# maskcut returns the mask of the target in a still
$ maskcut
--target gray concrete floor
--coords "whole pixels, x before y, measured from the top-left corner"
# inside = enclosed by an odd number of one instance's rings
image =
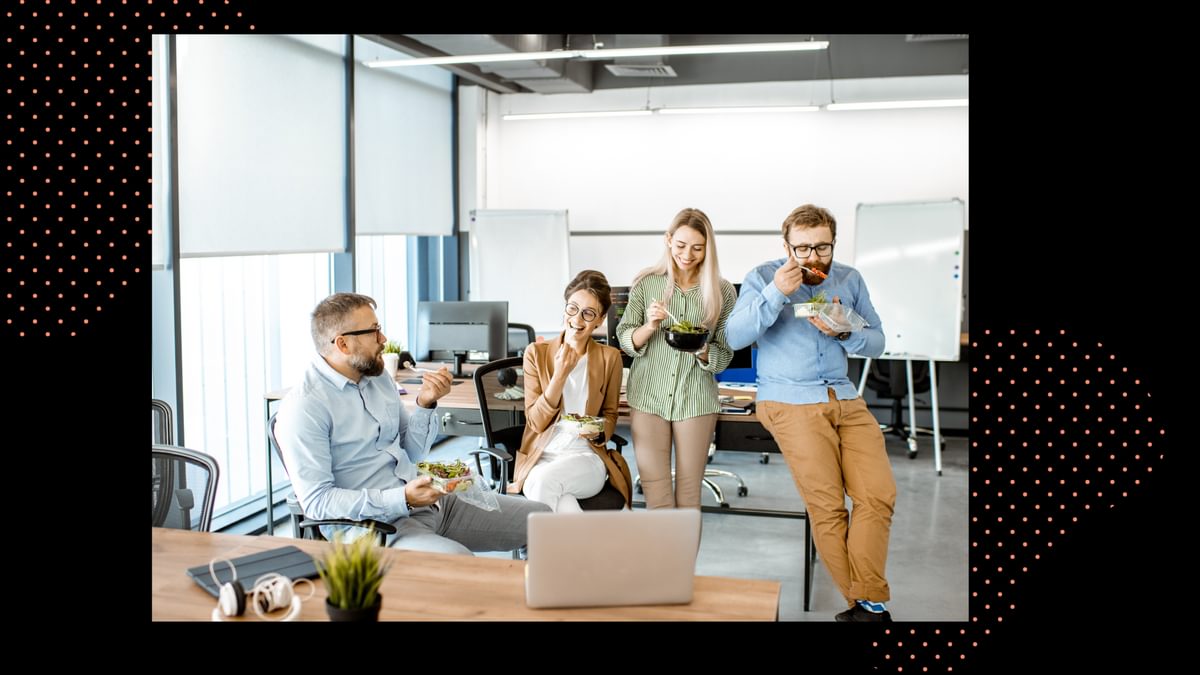
[[[917,459],[908,459],[904,442],[887,434],[887,448],[899,492],[891,533],[887,575],[892,593],[888,608],[896,621],[968,621],[968,444],[966,438],[949,438],[942,456],[943,476],[933,470],[933,442],[922,435]],[[811,611],[803,612],[804,546],[804,520],[705,513],[696,574],[782,581],[779,616],[781,621],[829,621],[846,606],[820,560],[816,562]],[[787,467],[779,454],[771,454],[768,464],[762,464],[758,453],[719,450],[710,466],[736,472],[748,486],[749,494],[739,498],[734,478],[715,477],[731,506],[797,511],[804,507]],[[450,437],[434,446],[429,457],[439,462],[468,457],[467,453],[479,446],[479,437]],[[623,452],[636,478],[636,461],[631,443]],[[290,525],[280,520],[276,534],[291,537]],[[718,502],[709,491],[702,490],[702,503],[714,505]],[[631,440],[628,426],[620,426],[617,433]],[[480,554],[508,558],[509,553]]]
[[[943,476],[933,470],[933,439],[921,436],[918,458],[909,460],[905,443],[888,434],[887,447],[899,493],[891,534],[887,574],[892,593],[889,609],[896,621],[966,621],[968,617],[968,447],[966,438],[949,438],[942,456]],[[705,513],[697,575],[781,580],[780,619],[786,621],[832,621],[834,614],[845,609],[845,603],[819,559],[816,564],[811,611],[803,612],[804,546],[804,520]],[[738,497],[734,478],[715,478],[730,505],[785,510],[800,510],[804,506],[782,456],[772,453],[768,464],[762,464],[758,453],[718,451],[710,466],[736,472],[749,487],[749,495]],[[435,445],[430,457],[440,461],[464,456],[479,445],[478,437],[456,437]],[[623,452],[636,478],[636,461],[631,443]],[[703,504],[717,504],[709,491],[702,491]],[[631,440],[627,425],[617,429],[617,433]]]

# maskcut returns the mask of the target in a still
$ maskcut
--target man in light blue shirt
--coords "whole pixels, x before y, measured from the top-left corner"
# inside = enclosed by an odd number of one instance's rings
[[[850,608],[836,616],[837,621],[892,621],[884,603],[891,598],[885,568],[896,490],[880,427],[847,377],[847,353],[878,357],[884,350],[884,333],[860,273],[852,267],[832,261],[837,222],[827,210],[810,204],[796,208],[782,223],[785,258],[764,263],[746,274],[735,308],[727,323],[727,342],[735,351],[758,341],[757,418],[774,438],[790,468],[807,508],[818,552]],[[834,328],[818,316],[796,317],[796,305],[812,301],[821,292],[827,301],[851,308],[867,322],[867,327],[852,332]],[[853,502],[853,519],[848,516],[844,496],[848,494]]]
[[[500,495],[498,511],[485,511],[432,487],[430,477],[417,475],[415,463],[426,457],[439,429],[435,414],[438,399],[450,391],[452,379],[446,368],[425,375],[412,415],[404,409],[392,377],[383,374],[382,350],[386,340],[374,311],[375,301],[366,295],[338,292],[319,303],[312,314],[311,331],[317,351],[301,383],[285,396],[276,418],[275,434],[298,499],[307,517],[318,519],[370,519],[392,523],[398,528],[391,545],[401,548],[470,555],[471,551],[513,550],[526,543],[526,515],[550,509],[542,503]]]

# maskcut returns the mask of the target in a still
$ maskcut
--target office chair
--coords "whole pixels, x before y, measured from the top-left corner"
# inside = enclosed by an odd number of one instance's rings
[[[917,456],[918,450],[916,437],[918,433],[932,435],[932,430],[915,426],[915,420],[910,420],[913,426],[905,425],[903,417],[904,400],[908,397],[908,384],[906,370],[906,361],[873,359],[866,375],[866,384],[882,398],[892,398],[892,414],[890,424],[880,425],[884,433],[893,433],[908,444],[908,456],[911,460]],[[911,361],[913,377],[913,395],[930,391],[930,380],[929,365],[927,361]]]
[[[173,445],[173,414],[170,405],[160,399],[152,399],[152,444]]]
[[[503,461],[492,460],[492,477],[499,476],[500,492],[505,489],[512,470],[513,455],[520,449],[524,428],[524,398],[502,401],[494,397],[495,393],[523,386],[523,376],[515,373],[523,364],[523,357],[509,357],[492,361],[479,367],[475,372],[474,380],[487,445],[493,448],[503,447],[508,453],[508,459]],[[627,504],[621,492],[606,481],[603,489],[595,496],[578,500],[582,510],[622,509]],[[628,443],[625,439],[615,434],[609,439],[618,453]],[[494,422],[508,425],[499,428]],[[496,377],[488,377],[495,372]]]
[[[508,349],[507,356],[512,357],[518,357],[522,356],[526,347],[536,341],[536,334],[534,329],[531,325],[518,323],[508,323]]]
[[[396,528],[389,523],[372,520],[357,521],[348,519],[310,519],[305,516],[294,491],[290,491],[286,501],[293,528],[293,533],[296,538],[315,540],[326,540],[319,529],[321,525],[344,525],[364,528],[373,527],[380,545],[385,545],[387,536],[396,533]],[[268,434],[270,446],[277,457],[284,466],[285,471],[290,474],[274,433],[277,413],[270,417],[268,425]]]
[[[152,449],[152,526],[187,530],[210,531],[219,472],[215,459],[204,453],[172,445],[153,444]],[[193,513],[198,508],[199,514]]]

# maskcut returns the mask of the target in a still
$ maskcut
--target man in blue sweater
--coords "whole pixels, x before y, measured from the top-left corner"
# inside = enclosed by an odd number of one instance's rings
[[[884,350],[884,333],[860,273],[848,265],[833,262],[837,223],[828,210],[809,204],[798,207],[782,222],[785,258],[769,261],[748,272],[727,325],[727,341],[734,350],[758,342],[757,418],[774,438],[790,468],[812,522],[817,550],[850,608],[836,616],[837,621],[892,621],[884,603],[891,598],[885,570],[896,489],[879,424],[847,377],[847,355],[853,353],[877,358]],[[835,330],[818,316],[796,317],[795,305],[811,301],[818,293],[855,311],[867,321],[867,327],[853,332]],[[853,519],[844,505],[847,493],[853,502]]]

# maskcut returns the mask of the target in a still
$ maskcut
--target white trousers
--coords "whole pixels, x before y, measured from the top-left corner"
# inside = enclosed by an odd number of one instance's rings
[[[528,499],[547,504],[554,512],[578,512],[582,510],[577,499],[595,496],[604,486],[607,476],[606,468],[602,460],[593,452],[583,453],[575,453],[540,459],[527,476],[523,486],[523,492]]]

